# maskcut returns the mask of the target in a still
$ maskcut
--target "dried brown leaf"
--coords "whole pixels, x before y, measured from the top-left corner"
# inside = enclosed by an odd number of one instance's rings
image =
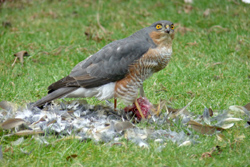
[[[192,32],[193,30],[189,28],[185,27],[180,27],[182,26],[178,27],[175,29],[175,33],[176,32],[182,33],[180,34],[183,35],[187,33],[188,32]]]
[[[22,65],[23,65],[24,59],[23,60],[24,56],[29,56],[28,52],[26,51],[21,51],[14,54],[15,58],[16,57],[12,65],[13,67],[15,64],[17,59],[19,59]]]
[[[173,113],[172,113],[168,116],[171,118],[176,118],[178,116],[183,114],[183,113],[187,115],[188,114],[190,113],[185,109],[192,103],[193,99],[186,105],[186,106],[180,109],[179,109]],[[170,112],[169,109],[168,111]]]
[[[209,110],[209,114],[211,118],[213,115],[213,111],[210,107]]]
[[[185,5],[184,8],[184,12],[188,14],[189,13],[192,11],[193,7],[190,5]]]
[[[209,33],[213,31],[217,33],[226,32],[227,31],[231,31],[227,28],[223,28],[223,27],[219,25],[214,25],[216,26],[212,26],[208,31]]]
[[[216,134],[217,139],[220,141],[226,141],[226,139],[224,135],[222,134]]]
[[[219,154],[223,151],[222,150],[220,146],[216,146],[212,148],[211,151],[207,152],[205,152],[201,155],[201,159],[208,158],[212,157],[212,153],[213,155],[216,151],[218,155]]]
[[[8,28],[6,27],[11,27],[12,25],[10,21],[3,21],[2,24],[3,27]]]
[[[188,44],[186,45],[194,46],[199,44],[195,41],[193,42],[186,43]]]
[[[223,128],[207,125],[203,125],[195,121],[192,120],[187,123],[193,128],[191,129],[193,129],[198,132],[199,132],[203,134],[213,134],[217,131],[222,131],[223,129]]]
[[[249,103],[245,105],[244,108],[249,111],[250,111],[250,103]]]
[[[79,155],[75,154],[73,154],[69,156],[65,159],[68,161],[73,159],[77,157]]]
[[[22,119],[18,118],[11,118],[2,123],[1,127],[4,129],[11,129],[25,123],[26,122]]]
[[[210,15],[210,9],[209,8],[205,10],[203,14],[204,17],[206,17]]]
[[[14,154],[13,147],[6,147],[4,151],[5,153],[10,151],[13,155],[13,152]]]

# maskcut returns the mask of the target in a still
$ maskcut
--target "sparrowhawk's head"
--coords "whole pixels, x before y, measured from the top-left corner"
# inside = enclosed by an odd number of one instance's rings
[[[160,21],[158,21],[154,23],[150,26],[149,27],[150,30],[149,35],[156,44],[162,44],[171,42],[172,43],[173,38],[174,40],[174,24],[172,22],[164,20]]]

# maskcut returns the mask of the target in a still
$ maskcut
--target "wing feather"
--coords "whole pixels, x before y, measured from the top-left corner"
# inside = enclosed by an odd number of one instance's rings
[[[138,33],[137,36],[133,35],[127,38],[112,42],[104,47],[99,51],[76,65],[68,76],[56,82],[49,86],[49,92],[51,92],[62,87],[81,87],[90,88],[100,86],[106,84],[110,82],[114,82],[120,80],[125,77],[128,73],[129,66],[136,62],[139,59],[148,51],[150,47],[156,47],[152,43],[147,40],[148,36],[144,34],[138,37]]]

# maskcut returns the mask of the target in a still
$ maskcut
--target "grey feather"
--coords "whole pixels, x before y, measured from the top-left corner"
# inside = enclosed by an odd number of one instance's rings
[[[32,104],[32,106],[36,107],[34,106],[36,106],[40,107],[44,105],[46,103],[58,98],[61,98],[71,92],[72,92],[78,88],[76,87],[63,87],[65,88],[61,88],[56,90],[51,93],[50,93],[46,96]]]

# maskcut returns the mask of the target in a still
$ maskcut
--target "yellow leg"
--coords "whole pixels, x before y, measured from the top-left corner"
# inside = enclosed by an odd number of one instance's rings
[[[138,103],[136,98],[135,103],[136,107],[138,110],[142,118],[142,119],[146,119],[145,118]]]

